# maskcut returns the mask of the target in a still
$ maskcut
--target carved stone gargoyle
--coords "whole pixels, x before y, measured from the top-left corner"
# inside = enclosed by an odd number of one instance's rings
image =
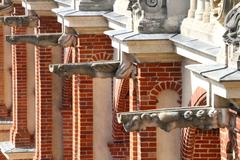
[[[137,31],[141,33],[145,33],[149,34],[154,33],[174,33],[179,32],[180,25],[182,20],[183,20],[184,16],[168,17],[167,8],[167,0],[129,0],[128,10],[132,10],[133,20],[133,26],[134,31]]]
[[[31,27],[33,28],[38,26],[38,17],[36,16],[2,16],[4,17],[0,17],[0,24],[2,24],[12,27]]]
[[[184,128],[191,127],[203,129],[207,129],[220,128],[227,127],[229,124],[230,114],[227,108],[222,108],[200,107],[182,107],[180,108],[170,108],[172,109],[167,108],[158,110],[138,111],[134,112],[125,112],[117,114],[117,118],[119,123],[123,124],[124,128],[127,132],[139,131],[144,130],[148,127],[158,127],[163,130],[168,132],[174,129],[179,128]]]
[[[58,41],[62,34],[63,33],[50,33],[48,34],[30,35],[10,35],[6,36],[6,39],[9,43],[14,44],[25,43],[29,43],[38,46],[46,47],[53,46],[57,46],[59,45]]]
[[[140,62],[132,55],[128,54],[124,54],[122,62],[121,62],[117,60],[107,60],[103,61],[87,62],[80,63],[64,64],[55,64],[49,65],[49,68],[50,72],[54,73],[60,76],[71,76],[75,74],[86,75],[91,76],[89,77],[109,78],[115,77],[120,79],[125,78],[129,78],[134,69],[134,65]]]
[[[120,63],[119,61],[99,61],[97,62],[89,62],[83,63],[65,64],[55,64],[49,65],[49,68],[50,72],[55,73],[60,76],[70,76],[75,74],[86,75],[90,76],[91,77],[96,77],[105,78],[114,77],[115,75],[116,70],[117,70]]]

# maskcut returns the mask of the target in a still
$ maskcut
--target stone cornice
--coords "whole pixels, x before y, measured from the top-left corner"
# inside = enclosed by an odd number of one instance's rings
[[[62,23],[63,25],[67,27],[71,27],[75,29],[78,33],[83,34],[101,34],[108,29],[108,25],[106,20],[102,15],[107,12],[105,11],[77,11],[73,9],[70,7],[66,8],[61,8],[53,9],[52,11],[56,14],[58,18],[58,22]]]
[[[121,50],[123,52],[134,55],[139,62],[160,62],[177,61],[181,61],[181,57],[175,53],[175,49],[172,41],[169,40],[169,37],[174,35],[172,34],[141,34],[126,30],[111,30],[109,31],[103,32],[112,39],[112,46],[117,49]]]
[[[176,128],[184,128],[191,127],[203,129],[209,129],[227,127],[229,123],[230,114],[227,108],[222,108],[202,107],[186,107],[182,108],[168,108],[157,110],[140,111],[132,112],[118,113],[117,115],[119,123],[122,123],[126,131],[130,132],[135,131],[139,131],[144,130],[148,127],[158,127],[168,132]]]
[[[52,0],[30,0],[30,1],[28,0],[27,3],[24,1],[22,1],[22,6],[28,9],[28,10],[32,10],[36,12],[39,16],[55,16],[57,15],[53,14],[51,10],[54,8],[58,7],[57,6],[56,2],[55,2]]]

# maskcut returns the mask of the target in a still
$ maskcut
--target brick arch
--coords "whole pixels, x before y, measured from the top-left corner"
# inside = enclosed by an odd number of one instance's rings
[[[116,113],[121,112],[125,112],[129,111],[129,79],[122,79],[118,87],[118,89],[115,100],[113,110],[112,126],[113,132],[112,130],[113,143],[109,144],[108,145],[113,159],[128,159],[129,157],[129,133],[125,132],[123,126],[124,125],[118,124],[117,120]]]
[[[183,160],[187,160],[192,159],[196,157],[207,159],[210,158],[216,159],[220,159],[220,146],[219,131],[218,129],[208,130],[203,130],[195,128],[184,128],[186,129],[182,129],[181,150],[181,159]],[[198,87],[194,92],[191,97],[191,99],[189,103],[189,106],[203,106],[207,104],[206,101],[207,97],[206,99],[207,91],[200,87]],[[209,144],[214,144],[212,145],[207,145]]]
[[[189,106],[199,106],[206,105],[206,94],[207,94],[206,90],[202,89],[204,88],[198,87],[194,92],[189,103]]]
[[[180,82],[172,81],[168,81],[164,82],[161,82],[154,86],[152,90],[150,92],[150,97],[151,101],[156,101],[154,102],[158,103],[158,98],[157,98],[160,92],[164,90],[172,90],[177,92],[179,96],[179,100],[178,103],[181,104],[182,94],[182,86]]]
[[[100,52],[95,54],[91,57],[91,61],[106,60],[112,60],[113,56],[112,52],[111,54],[104,52]]]

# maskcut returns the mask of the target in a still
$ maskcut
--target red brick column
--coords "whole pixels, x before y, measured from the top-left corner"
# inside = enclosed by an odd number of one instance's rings
[[[4,119],[9,117],[7,108],[4,103],[4,89],[5,91],[4,84],[4,42],[5,38],[4,34],[4,30],[3,26],[0,26],[0,75],[3,75],[1,76],[0,77],[0,118],[4,118]]]
[[[131,81],[130,86],[130,101],[130,111],[132,110],[136,111],[137,109],[142,110],[147,110],[156,109],[156,105],[158,101],[157,97],[162,90],[170,89],[175,91],[179,94],[180,98],[182,93],[181,86],[181,63],[177,62],[173,62],[169,63],[145,63],[138,65],[137,80],[137,87],[133,93],[133,90],[135,81]],[[156,141],[157,139],[157,135],[156,128],[146,128],[148,130],[137,133],[130,133],[130,145],[131,159],[136,159],[148,160],[157,158],[157,145]],[[139,97],[136,99],[137,105],[134,104],[134,96]],[[181,101],[178,102],[181,104]]]
[[[13,126],[11,130],[11,140],[15,145],[17,147],[27,147],[31,146],[30,137],[29,133],[27,129],[27,75],[27,55],[26,44],[19,44],[17,45],[12,45],[12,76],[13,92],[12,90],[13,96]],[[26,29],[24,28],[13,28],[12,30],[13,34],[26,34]],[[15,7],[16,13],[14,14],[19,15],[20,15],[24,14],[24,10],[20,5],[16,5]]]
[[[35,84],[36,106],[36,135],[36,153],[34,159],[39,159],[37,160],[43,159],[48,160],[52,159],[52,131],[53,127],[52,122],[53,124],[52,113],[53,102],[52,91],[53,93],[52,86],[52,75],[49,71],[48,67],[52,62],[52,48],[35,47]],[[51,17],[45,16],[47,17],[40,17],[40,26],[38,32],[41,33],[50,33],[61,32],[61,25],[57,22],[56,17]]]
[[[93,160],[93,83],[92,78],[82,75],[74,75],[73,78],[73,159]],[[99,35],[90,34],[84,35],[79,36],[78,41],[78,53],[75,54],[77,58],[72,58],[77,61],[74,62],[85,62],[101,60],[105,60],[112,59],[113,50],[111,46],[111,42],[109,38],[104,35]]]

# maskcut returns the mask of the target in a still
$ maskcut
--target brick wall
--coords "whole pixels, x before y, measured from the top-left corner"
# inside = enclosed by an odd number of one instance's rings
[[[156,105],[158,101],[157,98],[161,91],[168,89],[176,91],[179,95],[180,99],[182,94],[181,83],[181,63],[177,62],[173,62],[169,63],[146,63],[138,65],[137,86],[138,84],[137,90],[134,91],[134,83],[132,79],[130,82],[130,112],[138,109],[143,110],[147,110],[156,109]],[[144,160],[157,159],[157,142],[156,144],[157,137],[156,128],[151,128],[151,127],[144,131],[137,133],[130,133],[130,158],[134,160],[140,159]],[[137,95],[138,99],[135,99]],[[179,100],[179,105],[181,102]]]
[[[13,92],[12,90],[13,96],[13,126],[11,130],[11,140],[15,145],[17,147],[27,147],[32,146],[29,133],[27,129],[27,55],[26,44],[18,44],[16,45],[12,45],[12,76]],[[26,28],[24,28],[18,27],[20,28],[12,28],[12,33],[15,34],[25,34],[26,32]],[[24,14],[24,9],[20,6],[22,5],[15,5],[15,15],[20,15]]]
[[[92,160],[93,158],[93,89],[92,78],[82,75],[74,75],[73,78],[73,137],[73,159],[77,159]],[[78,51],[72,59],[76,62],[87,62],[99,60],[107,60],[112,59],[113,50],[111,46],[111,41],[107,36],[103,35],[93,35],[80,35],[78,38]]]
[[[52,115],[52,97],[53,88],[52,83],[52,75],[49,71],[48,67],[52,62],[52,49],[50,48],[39,47],[35,47],[35,82],[36,108],[35,112],[36,112],[36,153],[34,159],[43,159],[48,160],[52,159],[52,127],[53,129],[52,122],[53,124]],[[52,33],[61,32],[61,25],[57,21],[57,17],[43,16],[40,19],[40,25],[37,32],[40,33]]]
[[[182,129],[182,135],[181,154],[181,158],[184,160],[190,160],[188,159],[195,160],[216,160],[220,159],[220,146],[219,129],[208,130],[204,130],[193,128],[184,128],[186,129]],[[198,87],[193,94],[189,103],[190,106],[202,106],[206,105],[206,92],[203,88]]]

